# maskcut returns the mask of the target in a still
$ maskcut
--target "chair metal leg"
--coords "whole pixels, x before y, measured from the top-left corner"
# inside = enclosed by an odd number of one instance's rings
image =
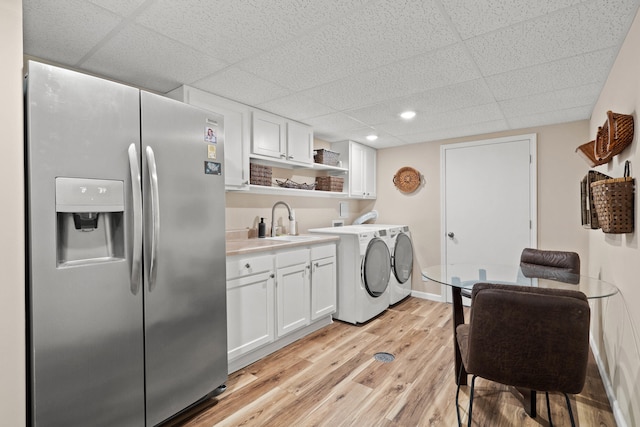
[[[464,368],[461,363],[458,375],[457,388],[455,401],[456,405],[456,410],[458,423],[458,427],[462,426],[460,413],[459,406],[459,395],[461,383],[460,379],[463,374]]]
[[[564,393],[570,417],[570,419],[572,427],[576,427],[575,422],[573,414],[569,397],[567,393]]]
[[[468,427],[471,427],[472,423],[472,414],[473,398],[476,375],[473,375],[472,378],[470,392],[470,397],[468,415]]]
[[[461,383],[460,379],[463,374],[466,375],[466,371],[462,365],[461,365],[458,376],[458,381],[455,401],[456,405],[456,410],[458,423],[458,427],[461,427],[462,425],[459,407],[459,395]],[[473,399],[473,394],[476,376],[477,375],[473,375],[471,384],[470,393],[470,397],[468,413],[468,426],[471,427],[471,419]]]
[[[549,423],[549,427],[553,427],[550,405],[549,394],[546,390],[545,392],[546,400],[548,417]]]

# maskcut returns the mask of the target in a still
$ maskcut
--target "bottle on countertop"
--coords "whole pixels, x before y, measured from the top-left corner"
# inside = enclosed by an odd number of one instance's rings
[[[261,238],[265,238],[266,236],[266,225],[264,222],[264,218],[261,217],[261,220],[259,224],[258,225],[258,237]]]
[[[290,229],[289,232],[290,235],[298,235],[297,225],[297,221],[295,219],[295,212],[292,208],[291,213],[291,218],[289,226]]]

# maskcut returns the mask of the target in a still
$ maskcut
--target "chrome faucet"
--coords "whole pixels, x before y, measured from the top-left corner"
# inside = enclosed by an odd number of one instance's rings
[[[275,209],[277,205],[281,204],[285,206],[287,208],[288,212],[288,220],[293,221],[292,211],[290,205],[283,201],[278,201],[273,205],[272,210],[271,231],[271,236],[274,237],[276,236],[275,215]]]

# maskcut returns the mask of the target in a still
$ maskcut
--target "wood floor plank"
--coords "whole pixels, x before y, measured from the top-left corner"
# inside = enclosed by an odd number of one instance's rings
[[[454,382],[451,305],[409,297],[366,324],[356,326],[338,321],[229,376],[226,392],[201,404],[171,421],[166,426],[211,427],[246,426],[347,427],[452,426],[457,424],[455,400],[456,386]],[[524,411],[521,398],[512,388],[478,378],[474,395],[473,426],[510,427],[515,426],[532,427],[549,426],[544,393],[538,393],[538,417],[532,420]],[[578,426],[615,427],[615,421],[594,360],[591,355],[584,391],[571,399]],[[551,408],[554,425],[563,426],[568,424],[568,414],[563,395],[551,394]],[[466,426],[470,387],[462,386],[460,393],[460,407],[462,420]],[[376,351],[385,351],[395,355],[395,360],[387,364],[373,359]]]

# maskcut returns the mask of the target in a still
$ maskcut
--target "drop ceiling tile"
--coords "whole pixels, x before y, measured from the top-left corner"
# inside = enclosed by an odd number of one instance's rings
[[[462,44],[455,44],[366,72],[360,73],[305,91],[306,95],[337,110],[345,110],[366,106],[425,91],[432,88],[451,85],[455,83],[462,82],[479,78],[480,74]]]
[[[140,6],[146,1],[144,0],[88,0],[89,2],[104,8],[123,17],[127,17],[131,14]]]
[[[330,22],[360,8],[368,0],[357,0],[346,2],[339,0],[308,1],[302,2],[298,0],[281,0],[274,2],[214,0],[183,0],[179,2],[172,0],[158,0],[136,19],[138,23],[201,51],[230,63],[252,56],[292,39],[296,39],[326,22]]]
[[[501,28],[534,18],[580,3],[585,0],[513,0],[506,2],[502,0],[446,0],[441,3],[463,40]]]
[[[485,76],[496,74],[518,69],[619,45],[624,37],[637,10],[638,0],[622,0],[613,6],[611,0],[597,0],[558,11],[558,12],[482,35],[465,41],[471,54]]]
[[[542,126],[553,124],[584,120],[590,119],[592,111],[592,105],[584,106],[560,110],[549,111],[537,114],[524,116],[514,117],[508,119],[510,127],[514,129]]]
[[[378,148],[402,145],[403,141],[395,136],[382,132],[376,131],[367,126],[344,131],[341,132],[341,140],[352,140],[371,147]],[[376,140],[372,141],[367,140],[366,137],[371,134],[375,134],[379,137]]]
[[[495,100],[482,79],[477,79],[444,87],[432,89],[424,92],[359,109],[351,110],[347,112],[350,116],[373,125],[395,121],[404,122],[399,116],[401,112],[411,110],[417,113],[417,120],[421,120],[421,117],[476,105],[482,105],[490,103]]]
[[[481,105],[463,108],[448,112],[430,115],[423,117],[423,120],[417,120],[406,122],[397,121],[376,125],[376,129],[386,132],[401,138],[407,135],[432,131],[449,128],[462,128],[468,125],[505,119],[499,107],[495,102],[489,104]]]
[[[305,123],[311,125],[314,129],[314,131],[331,133],[334,132],[339,132],[347,130],[358,129],[367,125],[343,113],[338,113],[329,114],[305,119]]]
[[[442,129],[434,131],[430,131],[408,135],[404,135],[400,138],[408,144],[437,141],[468,136],[479,135],[503,131],[509,129],[507,121],[503,119],[472,124],[464,126]]]
[[[192,84],[199,89],[232,99],[250,105],[255,106],[266,101],[285,96],[291,93],[289,90],[270,82],[260,78],[251,73],[247,72],[236,67],[229,67]]]
[[[215,70],[222,68],[226,65],[215,59],[199,53],[175,41],[136,25],[129,25],[108,41],[81,66],[90,71],[151,90],[165,93],[183,84],[190,84]]]
[[[24,54],[68,65],[75,65],[121,22],[120,17],[102,8],[80,0],[70,0],[63,2],[23,0],[23,16]]]
[[[597,100],[602,88],[601,84],[592,84],[582,86],[520,98],[512,99],[498,102],[507,119],[523,116],[529,116],[557,110],[565,110],[570,108],[590,106],[592,107]]]
[[[304,122],[308,118],[320,116],[335,113],[336,111],[300,93],[294,93],[294,94],[255,105],[259,108],[296,120]]]
[[[410,0],[402,2],[379,1],[370,3],[357,14],[348,15],[337,21],[256,57],[242,62],[241,67],[264,78],[296,91],[308,89],[355,74],[367,71],[444,46],[455,43],[457,39],[433,1]]]
[[[616,49],[610,48],[586,54],[508,72],[487,77],[486,82],[497,100],[504,100],[538,94],[551,91],[605,81],[615,58]]]

